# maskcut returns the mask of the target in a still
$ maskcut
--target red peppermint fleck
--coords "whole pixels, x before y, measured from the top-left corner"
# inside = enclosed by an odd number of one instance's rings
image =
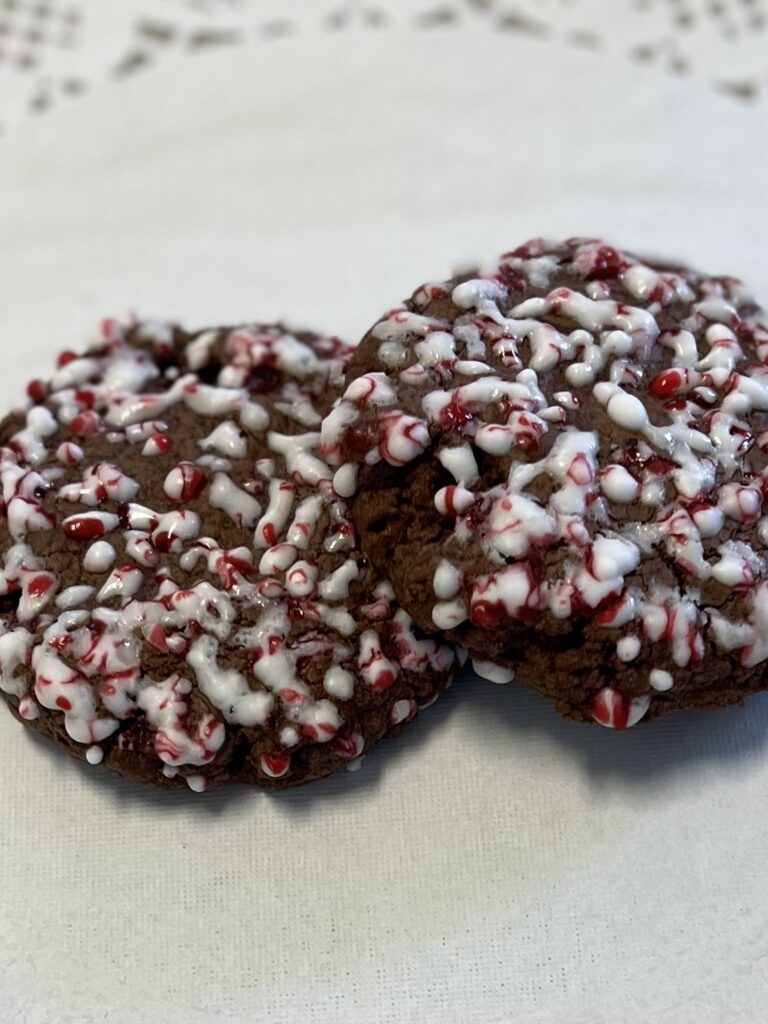
[[[573,294],[570,289],[563,287],[555,289],[551,292],[549,297],[551,312],[558,315],[561,312],[563,303],[569,300]]]
[[[351,520],[345,519],[339,524],[338,531],[341,536],[352,538],[356,537],[354,526]]]
[[[159,452],[166,453],[172,449],[173,445],[173,441],[170,436],[163,434],[154,434],[151,440],[154,446]]]
[[[440,410],[440,421],[444,426],[449,427],[461,428],[473,420],[473,416],[467,406],[462,404],[459,397],[458,392],[454,392],[451,397],[450,401]]]
[[[593,701],[591,712],[595,721],[604,726],[619,729],[625,728],[627,723],[629,714],[630,698],[609,688],[605,688],[596,695]]]
[[[206,474],[195,464],[188,462],[182,462],[169,473],[164,483],[164,492],[168,500],[179,503],[186,503],[194,500],[200,496],[206,486],[207,480]]]
[[[473,624],[486,629],[492,629],[497,627],[507,620],[507,615],[501,603],[482,600],[472,604],[470,611],[470,617]]]
[[[162,653],[168,653],[168,645],[165,633],[161,626],[155,625],[145,634],[147,642],[155,649]]]
[[[261,764],[262,768],[266,774],[273,778],[280,778],[286,775],[290,769],[291,765],[291,755],[285,752],[274,752],[274,753],[262,755]]]
[[[73,467],[81,461],[83,456],[82,450],[77,446],[71,443],[67,442],[61,445],[58,450],[57,455],[60,460],[69,466]]]
[[[318,724],[305,724],[301,726],[301,733],[304,738],[311,742],[320,742],[327,741],[329,736],[333,736],[336,732],[336,728],[329,723],[320,723]]]
[[[594,614],[594,621],[596,625],[603,626],[609,626],[615,623],[622,613],[626,610],[628,601],[627,595],[624,594],[618,597],[606,599],[602,604],[599,611]]]
[[[515,441],[516,447],[526,454],[532,454],[538,450],[539,446],[539,439],[536,435],[528,434],[523,434],[516,438]]]
[[[45,401],[48,396],[48,386],[42,379],[34,379],[27,385],[27,394],[33,402],[39,404]]]
[[[640,697],[634,698],[608,687],[604,687],[594,698],[591,709],[592,718],[599,724],[609,728],[620,730],[633,726],[643,717],[647,710],[650,702],[648,697]]]
[[[166,341],[156,340],[153,345],[153,351],[156,357],[160,360],[169,360],[173,358],[174,354],[174,350],[173,343]]]
[[[653,475],[665,476],[677,468],[676,464],[670,460],[655,456],[644,461],[644,468]]]
[[[112,341],[120,337],[121,333],[120,321],[115,318],[104,318],[101,322],[101,333],[105,340]]]
[[[586,277],[586,281],[617,279],[620,273],[628,268],[630,264],[614,249],[608,246],[601,246],[596,252],[592,268]]]
[[[28,595],[34,598],[40,598],[50,591],[55,582],[54,577],[47,574],[42,574],[33,578],[29,583],[26,588]]]
[[[115,672],[104,678],[107,685],[111,685],[111,681],[118,681],[118,682],[136,678],[136,668],[129,668],[119,672]],[[93,661],[92,657],[91,659],[83,659],[85,664]],[[103,670],[105,659],[102,657],[102,670]]]
[[[224,555],[224,562],[237,572],[243,576],[247,576],[248,573],[252,571],[252,565],[243,559],[241,559],[231,554]]]
[[[246,577],[253,567],[249,563],[230,554],[226,554],[219,558],[216,565],[216,570],[222,584],[226,590],[230,590],[237,586],[242,577]]]
[[[658,397],[666,399],[676,393],[684,385],[684,376],[678,369],[669,369],[660,374],[651,381],[650,386],[651,392]]]
[[[103,536],[108,532],[105,524],[101,519],[82,516],[76,517],[64,522],[63,526],[65,534],[71,538],[84,541],[95,539]]]
[[[414,294],[414,301],[418,304],[420,308],[424,308],[429,302],[447,297],[448,293],[441,285],[426,283],[421,286]]]
[[[183,749],[178,745],[173,742],[166,731],[162,729],[158,731],[154,744],[154,748],[157,755],[162,759],[171,764],[178,761],[183,756]]]
[[[223,735],[219,738],[219,734],[224,732],[224,728],[221,722],[211,718],[211,721],[203,728],[201,733],[203,740],[212,743],[212,747],[218,748],[223,741]],[[217,750],[204,746],[204,756],[207,761],[211,761],[215,756]]]
[[[268,651],[270,656],[274,656],[283,646],[283,640],[278,636],[270,635],[268,639]]]
[[[66,712],[71,711],[72,707],[70,701],[65,697],[61,696],[56,699],[56,703],[57,707]]]
[[[342,757],[351,760],[360,756],[364,748],[364,738],[358,733],[339,734],[331,743],[331,748],[333,752]]]
[[[77,403],[86,407],[86,409],[92,409],[96,401],[96,396],[93,391],[85,389],[79,389],[75,391],[75,399]]]
[[[696,498],[688,504],[687,509],[691,517],[695,519],[696,515],[702,512],[709,512],[718,506],[701,498]]]
[[[371,689],[376,692],[382,692],[391,688],[395,681],[396,677],[394,673],[388,669],[383,669],[377,673],[371,684]]]
[[[76,437],[83,438],[96,435],[103,432],[105,428],[102,418],[96,413],[91,410],[78,414],[71,423],[71,428],[72,432]]]
[[[61,369],[78,358],[77,354],[70,350],[65,350],[60,353],[57,360],[57,368]]]
[[[474,502],[474,496],[464,488],[457,485],[448,485],[436,494],[436,508],[443,514],[456,519],[465,512]]]
[[[289,704],[296,705],[304,703],[306,699],[305,695],[298,692],[290,688],[285,688],[279,691],[279,695],[283,702]]]

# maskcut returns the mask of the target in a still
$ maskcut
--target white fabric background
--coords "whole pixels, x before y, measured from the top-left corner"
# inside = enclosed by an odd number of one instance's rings
[[[768,843],[768,698],[714,716],[683,715],[623,734],[561,724],[546,703],[514,686],[494,687],[466,676],[398,742],[374,752],[360,770],[280,797],[242,791],[156,796],[68,761],[0,714],[0,1021],[4,1024],[294,1024],[553,1024],[756,1024],[768,998],[766,847]],[[46,372],[57,349],[82,343],[101,316],[127,311],[181,317],[188,323],[276,316],[354,336],[416,284],[537,234],[603,233],[626,245],[741,274],[768,296],[765,170],[768,136],[764,104],[736,102],[695,78],[656,74],[612,56],[478,26],[300,35],[266,48],[239,47],[193,59],[177,54],[132,80],[106,83],[75,104],[18,124],[0,143],[0,400],[7,406],[30,377]]]

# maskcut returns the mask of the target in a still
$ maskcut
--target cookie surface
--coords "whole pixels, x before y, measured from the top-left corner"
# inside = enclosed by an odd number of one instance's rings
[[[364,549],[376,566],[386,565],[398,598],[424,629],[439,630],[471,651],[478,672],[498,681],[518,678],[555,700],[562,715],[621,728],[676,708],[725,706],[766,685],[768,650],[768,518],[763,511],[768,482],[768,334],[755,303],[740,281],[647,263],[596,240],[572,239],[560,244],[536,240],[505,255],[493,272],[425,286],[371,329],[352,359],[345,394],[322,424],[322,455],[334,465],[357,466],[357,492],[350,499]]]
[[[301,784],[347,766],[387,734],[400,730],[449,683],[457,656],[447,644],[423,638],[393,598],[391,587],[361,556],[346,505],[334,488],[333,473],[317,454],[319,424],[335,395],[349,351],[340,341],[274,327],[247,326],[188,335],[171,325],[105,323],[105,341],[82,356],[62,352],[52,381],[29,384],[31,407],[8,416],[0,428],[0,476],[3,488],[0,591],[0,691],[14,714],[79,757],[152,785],[203,789],[217,782],[236,781],[271,787]]]

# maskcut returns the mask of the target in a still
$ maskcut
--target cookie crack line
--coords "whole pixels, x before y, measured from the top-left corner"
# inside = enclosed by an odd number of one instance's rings
[[[768,515],[763,507],[768,483],[768,332],[754,299],[741,281],[639,258],[598,239],[574,238],[561,242],[536,239],[504,254],[493,268],[422,287],[372,327],[351,360],[345,390],[321,425],[321,455],[357,486],[349,497],[365,551],[376,566],[392,565],[392,543],[400,545],[391,572],[395,594],[419,624],[467,646],[479,672],[497,681],[519,678],[555,699],[566,716],[622,728],[672,709],[730,703],[761,687],[768,650]],[[385,466],[389,508],[406,501],[415,511],[417,526],[397,539],[388,517],[376,519],[375,486]],[[562,639],[583,626],[585,644],[563,644]]]
[[[395,600],[390,583],[363,557],[342,491],[350,490],[344,473],[336,475],[319,454],[319,425],[339,390],[350,348],[338,339],[258,324],[188,333],[167,323],[107,321],[102,340],[83,353],[62,352],[51,380],[30,382],[27,405],[0,424],[0,546],[0,690],[15,715],[81,758],[150,784],[203,790],[218,782],[236,781],[271,787],[304,783],[357,761],[381,738],[400,731],[449,684],[459,656],[450,644],[423,634]]]

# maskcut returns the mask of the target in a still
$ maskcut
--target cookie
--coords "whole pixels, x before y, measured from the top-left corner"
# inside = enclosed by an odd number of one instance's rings
[[[105,323],[103,342],[81,356],[64,351],[51,381],[29,384],[30,407],[7,417],[0,428],[0,478],[4,492],[0,528],[0,690],[14,715],[79,758],[150,785],[202,789],[219,782],[245,782],[267,787],[295,786],[350,765],[383,737],[398,732],[449,683],[457,657],[450,645],[423,636],[395,601],[390,584],[362,557],[347,508],[317,450],[321,418],[336,394],[348,350],[340,341],[274,327],[248,326],[189,334],[169,325]]]
[[[768,484],[768,333],[755,302],[740,280],[646,262],[595,239],[571,239],[561,244],[537,239],[503,256],[495,270],[424,286],[370,330],[351,361],[346,392],[322,424],[322,454],[343,475],[357,473],[356,494],[346,490],[365,553],[391,576],[396,596],[424,630],[440,631],[471,651],[477,672],[498,682],[518,678],[552,699],[563,716],[621,729],[677,708],[713,708],[741,701],[768,681],[768,518],[764,505]]]

